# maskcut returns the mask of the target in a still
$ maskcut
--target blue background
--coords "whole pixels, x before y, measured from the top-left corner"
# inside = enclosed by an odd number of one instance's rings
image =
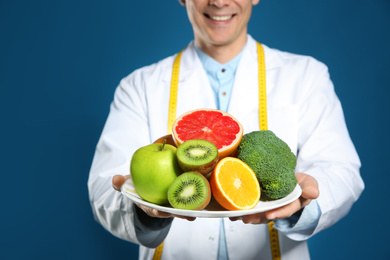
[[[0,5],[0,100],[1,161],[0,259],[137,259],[138,247],[112,236],[93,220],[87,193],[87,178],[95,147],[108,114],[114,91],[120,79],[139,67],[153,63],[182,49],[192,38],[192,31],[184,8],[175,1],[109,1],[1,0]],[[390,28],[390,0],[343,0],[311,1],[263,0],[254,9],[248,30],[255,39],[269,46],[283,50],[312,56],[327,64],[344,108],[347,123],[363,164],[361,171],[367,188],[348,216],[331,228],[322,232],[309,240],[312,259],[390,259],[390,248],[386,240],[390,230],[386,223],[390,213],[388,198],[390,188],[389,147]]]

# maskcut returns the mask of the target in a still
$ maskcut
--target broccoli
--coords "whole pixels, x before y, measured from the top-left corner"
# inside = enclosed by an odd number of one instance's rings
[[[238,148],[238,158],[247,164],[255,173],[258,179],[262,193],[266,198],[273,200],[283,198],[293,191],[297,183],[295,175],[296,157],[291,151],[290,147],[285,142],[279,138],[270,130],[263,130],[261,131],[254,131],[243,136]]]

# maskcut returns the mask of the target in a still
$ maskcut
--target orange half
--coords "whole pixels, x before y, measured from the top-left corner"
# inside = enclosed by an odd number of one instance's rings
[[[259,202],[261,193],[259,183],[254,172],[249,166],[239,159],[232,157],[226,157],[218,162],[213,171],[210,178],[210,184],[213,196],[222,207],[229,210],[246,210],[254,208]]]

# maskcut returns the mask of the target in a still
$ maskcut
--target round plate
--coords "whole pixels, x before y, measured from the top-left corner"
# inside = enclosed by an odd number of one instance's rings
[[[292,202],[300,197],[302,190],[298,184],[293,191],[288,195],[282,199],[270,201],[260,201],[255,208],[249,210],[245,210],[229,211],[220,206],[213,198],[209,205],[204,209],[199,211],[197,210],[188,210],[176,209],[169,206],[162,206],[151,203],[141,199],[135,190],[131,177],[123,184],[121,190],[123,194],[135,203],[141,204],[161,211],[173,214],[190,217],[211,218],[237,217],[252,214],[268,211],[272,209],[278,208],[288,204]]]

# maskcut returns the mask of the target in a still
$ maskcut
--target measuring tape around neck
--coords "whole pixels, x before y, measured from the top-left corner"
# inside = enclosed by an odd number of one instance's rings
[[[257,42],[258,69],[258,74],[259,96],[259,130],[268,130],[267,117],[267,109],[266,86],[266,76],[265,63],[264,52],[263,48],[260,43]],[[279,245],[278,231],[273,227],[275,222],[268,223],[268,228],[270,241],[272,260],[280,260],[281,258],[280,250]]]
[[[177,97],[178,91],[179,74],[181,57],[183,51],[179,52],[174,61],[173,67],[172,70],[171,82],[170,91],[169,108],[168,113],[168,128],[167,130],[168,134],[172,134],[172,127],[176,118]]]
[[[266,87],[266,80],[264,50],[260,43],[257,42],[258,71],[259,109],[259,130],[268,130],[267,119],[267,110]],[[171,134],[173,125],[176,118],[177,96],[178,91],[179,73],[181,57],[183,51],[181,51],[176,57],[173,64],[171,81],[170,96],[169,104],[168,123],[168,134]],[[273,229],[274,222],[270,222],[268,226],[270,241],[272,260],[280,260],[281,258],[279,245],[278,232],[274,227]],[[163,247],[163,243],[156,248],[153,260],[157,260],[161,259]]]

